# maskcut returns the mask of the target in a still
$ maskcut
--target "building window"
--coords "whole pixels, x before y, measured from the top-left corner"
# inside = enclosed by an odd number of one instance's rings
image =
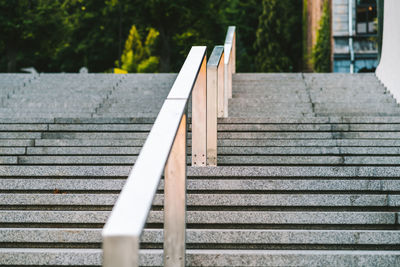
[[[357,11],[356,16],[356,28],[357,34],[362,35],[373,35],[377,34],[377,13],[376,0],[357,0],[356,11]]]

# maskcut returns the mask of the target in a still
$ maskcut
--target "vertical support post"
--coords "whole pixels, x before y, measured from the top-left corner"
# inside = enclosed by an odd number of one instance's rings
[[[218,66],[218,97],[218,117],[228,117],[228,97],[226,93],[225,94],[224,81],[224,65],[225,67],[224,60],[224,52],[221,57],[220,63]]]
[[[207,136],[206,132],[207,124],[206,119],[207,121],[207,102],[207,78],[206,59],[205,55],[194,87],[192,93],[192,166],[206,166],[206,158]]]
[[[230,52],[224,55],[228,57],[228,61],[224,68],[225,78],[225,92],[227,95],[227,99],[232,98],[232,59],[231,54],[232,56],[232,50],[230,50]],[[225,47],[225,51],[227,50]],[[226,48],[226,45],[225,46]]]
[[[186,231],[186,116],[185,113],[182,117],[171,151],[164,171],[165,186],[164,191],[164,266],[170,267],[181,266],[185,266],[185,253]]]
[[[217,166],[217,105],[218,75],[218,66],[207,66],[207,166]]]
[[[129,236],[112,236],[103,238],[103,267],[139,267],[139,237]]]
[[[232,45],[232,58],[231,56],[232,62],[232,72],[233,74],[236,73],[236,31],[235,31],[233,36]]]

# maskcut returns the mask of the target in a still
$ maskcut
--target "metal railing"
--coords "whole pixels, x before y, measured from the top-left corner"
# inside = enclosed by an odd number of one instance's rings
[[[159,113],[142,149],[114,206],[110,216],[103,229],[103,267],[126,267],[139,266],[139,249],[140,237],[143,230],[162,176],[164,173],[164,266],[185,266],[186,200],[186,188],[187,112],[188,100],[192,95],[192,166],[217,166],[217,115],[227,114],[226,75],[226,64],[220,64],[224,59],[224,46],[216,46],[211,55],[209,62],[206,66],[206,47],[196,46],[191,49]],[[228,59],[228,64],[230,71],[234,69],[232,61]],[[232,45],[229,55],[234,55]]]
[[[224,70],[225,74],[224,80],[225,78],[225,93],[227,94],[228,98],[232,98],[232,74],[236,73],[236,27],[234,26],[229,26],[228,29],[225,41],[224,48],[225,55],[224,62],[225,66]]]

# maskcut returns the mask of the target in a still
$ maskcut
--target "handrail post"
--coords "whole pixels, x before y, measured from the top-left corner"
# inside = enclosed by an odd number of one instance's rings
[[[222,109],[221,112],[224,116],[224,102],[225,98],[223,90],[223,67],[224,63],[223,58],[224,50],[224,46],[215,46],[208,61],[207,66],[207,166],[217,166],[217,125],[218,109]]]
[[[228,98],[232,98],[232,74],[236,72],[236,62],[235,64],[236,58],[236,27],[234,26],[229,26],[225,41],[224,47],[225,53],[225,71],[224,69],[225,75],[225,91],[228,95]]]
[[[181,266],[185,266],[185,244],[186,222],[186,113],[182,117],[164,172],[164,249],[164,266],[170,267]]]
[[[213,66],[207,65],[207,165],[212,166],[217,166],[217,96],[218,76],[217,67]]]
[[[228,117],[228,97],[224,89],[224,64],[220,64],[218,67],[218,91],[217,95],[218,101],[218,117],[220,118],[224,117]],[[221,62],[223,63],[225,54],[223,53],[221,58]]]
[[[232,74],[236,73],[236,32],[235,30],[233,34],[232,45]]]
[[[226,95],[228,99],[232,98],[232,78],[231,69],[232,71],[231,63],[232,59],[230,57],[230,53],[227,53],[226,56],[228,61],[229,62],[225,63],[224,70],[224,80],[225,86],[224,90]]]
[[[204,56],[202,64],[200,69],[198,75],[192,94],[192,166],[206,166],[206,161],[207,133],[207,79],[206,56]]]
[[[105,237],[103,240],[103,267],[134,267],[139,266],[139,236],[112,236],[110,237]]]

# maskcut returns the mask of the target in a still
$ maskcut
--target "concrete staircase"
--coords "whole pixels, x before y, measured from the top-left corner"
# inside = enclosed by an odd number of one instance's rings
[[[400,233],[399,229],[400,185],[400,109],[392,97],[379,83],[373,74],[236,74],[233,78],[233,96],[229,104],[230,118],[219,119],[218,167],[188,168],[187,266],[400,266]],[[101,266],[101,230],[148,133],[156,115],[176,76],[172,74],[132,75],[92,75],[48,74],[36,77],[24,75],[0,75],[1,108],[0,123],[0,265],[19,266],[61,265],[88,266]],[[161,183],[142,237],[142,265],[162,266],[163,181]]]

